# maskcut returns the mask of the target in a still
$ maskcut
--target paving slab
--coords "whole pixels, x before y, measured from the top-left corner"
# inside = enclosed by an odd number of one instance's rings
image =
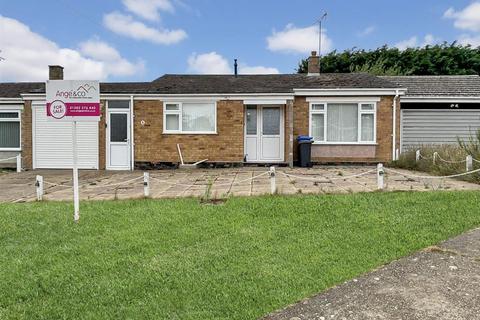
[[[211,197],[224,197],[233,194],[243,196],[270,194],[271,190],[269,168],[263,167],[246,167],[242,168],[216,169],[158,170],[150,171],[150,198],[203,197],[208,186],[211,185]],[[377,180],[374,166],[318,166],[311,168],[289,168],[281,167],[276,169],[276,178],[277,194],[297,194],[301,193],[318,194],[368,192],[377,191]],[[0,202],[15,202],[32,201],[36,200],[35,175],[43,175],[45,183],[45,200],[72,200],[72,181],[71,170],[35,170],[19,173],[8,173],[0,175]],[[133,199],[143,197],[143,171],[123,171],[80,170],[80,196],[82,200]],[[452,179],[411,179],[402,174],[426,175],[421,173],[397,169],[398,173],[387,172],[385,176],[385,191],[426,191],[449,190],[480,190],[480,185]]]
[[[306,299],[283,310],[268,315],[263,319],[274,320],[288,320],[315,319],[319,320],[336,319],[362,320],[371,319],[439,320],[471,320],[480,319],[480,229],[476,229],[457,237],[409,256],[393,262],[383,267],[312,297]]]

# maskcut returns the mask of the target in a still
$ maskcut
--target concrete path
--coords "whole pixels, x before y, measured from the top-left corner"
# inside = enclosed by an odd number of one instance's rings
[[[150,171],[151,182],[150,194],[151,198],[203,197],[210,185],[210,198],[221,198],[229,195],[242,196],[262,195],[270,193],[270,180],[267,167],[245,167],[241,168],[221,169],[165,170]],[[377,190],[377,181],[375,167],[369,166],[319,166],[312,168],[277,168],[276,182],[278,194],[316,193],[314,194],[368,192]],[[0,202],[18,202],[35,200],[35,175],[43,175],[45,183],[45,200],[72,200],[72,178],[70,170],[35,170],[19,173],[0,174]],[[120,172],[112,171],[80,170],[80,197],[84,200],[97,200],[130,199],[143,197],[143,171],[126,171]],[[390,191],[473,190],[480,190],[480,185],[474,184],[452,179],[412,179],[398,174],[388,173],[385,176],[385,190]],[[422,174],[403,170],[398,171],[413,174]]]
[[[361,277],[345,283],[276,313],[269,315],[264,319],[273,320],[286,319],[290,320],[311,319],[386,319],[393,320],[397,319],[414,320],[469,320],[480,319],[480,229],[476,229],[463,235],[394,262],[382,268]]]

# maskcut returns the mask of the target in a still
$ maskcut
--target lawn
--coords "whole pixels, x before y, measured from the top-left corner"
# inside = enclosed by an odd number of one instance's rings
[[[70,203],[0,204],[0,319],[39,319],[79,318],[86,319],[164,318],[173,319],[254,319],[398,258],[480,225],[480,192],[425,192],[421,193],[377,193],[346,195],[298,196],[271,196],[252,198],[232,198],[222,205],[204,205],[194,199],[82,202],[81,222],[76,226],[72,221],[72,207]]]

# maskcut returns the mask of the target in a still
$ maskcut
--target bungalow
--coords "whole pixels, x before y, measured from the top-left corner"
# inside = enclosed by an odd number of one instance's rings
[[[344,162],[357,163],[387,162],[395,159],[397,150],[400,146],[400,98],[407,90],[395,82],[368,74],[318,74],[319,57],[313,51],[309,61],[309,74],[257,75],[165,75],[151,82],[133,83],[100,83],[102,114],[100,123],[78,123],[79,167],[89,169],[130,170],[139,166],[154,164],[174,164],[180,162],[177,145],[181,145],[184,161],[193,162],[205,159],[213,163],[228,163],[293,164],[297,159],[296,136],[301,135],[313,135],[312,160],[317,163]],[[72,164],[71,123],[46,121],[45,83],[2,83],[0,87],[0,159],[20,153],[24,169],[51,168],[70,168]],[[49,79],[63,79],[63,67],[50,65]]]

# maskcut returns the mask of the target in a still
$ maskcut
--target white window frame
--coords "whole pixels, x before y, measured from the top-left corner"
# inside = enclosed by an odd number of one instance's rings
[[[22,126],[21,115],[21,111],[17,109],[4,109],[0,108],[0,113],[17,113],[17,118],[0,118],[0,122],[18,122],[19,124],[19,143],[20,143],[19,147],[11,148],[6,148],[0,147],[0,151],[21,151],[22,149],[22,129],[21,131]]]
[[[337,142],[327,141],[328,121],[328,112],[327,112],[329,104],[342,104],[340,103],[352,104],[352,101],[342,101],[338,100],[340,101],[324,102],[311,101],[309,104],[309,135],[313,137],[312,132],[312,114],[324,114],[324,141],[314,141],[313,144],[334,145],[377,145],[377,101],[366,101],[354,102],[358,104],[358,115],[357,119],[358,123],[357,141],[351,142]],[[373,114],[374,120],[374,137],[373,141],[361,141],[361,116],[364,114]],[[362,110],[362,105],[373,105],[373,110]],[[313,110],[313,105],[322,105],[324,106],[323,110]]]
[[[183,121],[182,116],[183,106],[183,102],[172,102],[168,101],[163,103],[163,134],[181,134],[198,135],[213,134],[217,134],[217,101],[189,101],[184,103],[190,104],[199,103],[206,104],[206,103],[214,105],[214,131],[183,131]],[[166,118],[167,114],[170,115],[178,115],[179,123],[179,130],[166,130]],[[177,110],[166,110],[166,105],[178,105],[179,109]]]

